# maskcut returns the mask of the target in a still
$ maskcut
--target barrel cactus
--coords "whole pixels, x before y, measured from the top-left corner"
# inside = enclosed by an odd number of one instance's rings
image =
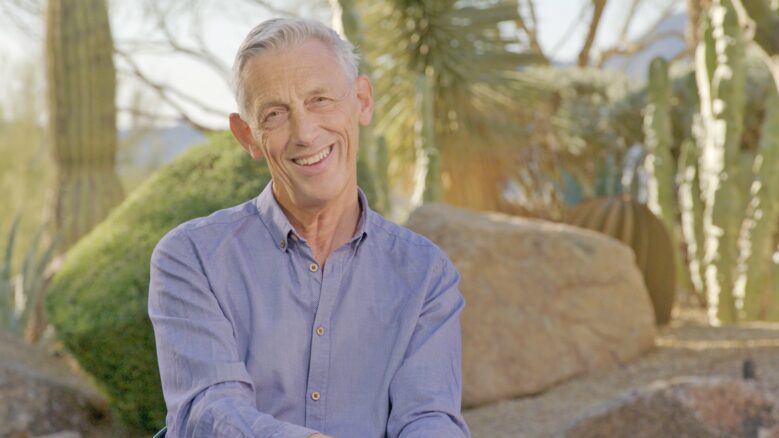
[[[649,209],[646,205],[636,202],[627,194],[618,195],[591,199],[576,206],[568,212],[564,222],[577,226],[601,232],[617,239],[631,247],[634,252],[637,264],[642,274],[654,308],[656,323],[661,326],[670,322],[676,292],[674,250],[669,233],[661,221]]]

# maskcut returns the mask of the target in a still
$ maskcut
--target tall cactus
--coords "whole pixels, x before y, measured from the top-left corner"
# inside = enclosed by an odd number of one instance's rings
[[[377,136],[372,125],[361,127],[359,135],[358,166],[368,172],[373,177],[363,179],[372,187],[363,187],[374,209],[384,214],[388,214],[391,208],[390,204],[389,183],[386,178],[377,178],[373,176],[381,172],[386,176],[387,168],[381,168],[380,146],[379,142],[384,140]],[[358,13],[357,6],[354,0],[330,0],[330,5],[333,12],[333,21],[334,27],[360,50],[364,44],[364,36],[363,25]],[[372,71],[365,57],[360,56],[359,72],[372,80]]]
[[[440,151],[436,140],[435,127],[434,98],[434,81],[431,67],[428,71],[418,74],[416,86],[416,100],[417,98],[415,127],[416,137],[416,153],[415,190],[412,196],[412,204],[417,205],[432,202],[442,202],[443,198],[440,171]]]
[[[705,265],[703,261],[703,246],[704,238],[703,215],[703,203],[701,198],[698,161],[699,157],[698,149],[692,140],[686,138],[681,145],[678,164],[677,182],[679,187],[679,204],[683,235],[686,243],[687,257],[691,282],[703,306],[707,304],[707,298],[705,282]]]
[[[644,128],[647,150],[646,169],[649,176],[648,187],[648,206],[662,221],[670,235],[674,261],[677,276],[676,281],[677,287],[687,288],[690,284],[689,272],[680,253],[680,243],[676,226],[678,213],[674,187],[676,171],[671,151],[673,144],[671,116],[671,100],[672,94],[667,61],[658,57],[651,62],[649,70],[649,82],[648,86],[649,102],[644,113]]]
[[[60,251],[67,249],[105,217],[111,208],[118,204],[125,194],[114,168],[117,145],[115,94],[116,83],[112,39],[105,0],[49,0],[46,13],[45,60],[47,73],[50,140],[56,175],[54,194],[50,211],[57,232],[61,237]]]
[[[779,90],[779,55],[779,20],[779,4],[774,0],[733,0],[743,27],[753,30],[752,37],[754,45],[763,56],[763,58],[773,77],[777,90]]]
[[[742,199],[738,184],[741,165],[740,150],[745,102],[745,46],[741,30],[731,0],[715,0],[707,13],[702,40],[696,52],[696,73],[700,98],[700,109],[705,133],[701,150],[700,171],[701,192],[704,200],[704,225],[705,239],[703,260],[706,266],[705,279],[708,296],[710,319],[726,323],[737,321],[738,317],[733,293],[738,255],[737,241],[743,215],[741,207]]]
[[[772,254],[774,250],[774,237],[779,219],[779,148],[779,95],[774,91],[768,101],[765,115],[762,126],[759,149],[754,168],[755,179],[752,186],[752,196],[748,223],[750,236],[748,240],[750,247],[749,256],[746,260],[746,282],[744,288],[744,308],[745,318],[749,320],[765,319],[770,312],[775,319],[779,314],[779,289],[769,290],[769,273]]]

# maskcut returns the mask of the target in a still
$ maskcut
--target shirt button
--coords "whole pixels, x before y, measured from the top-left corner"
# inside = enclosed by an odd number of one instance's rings
[[[319,392],[317,391],[313,391],[311,395],[312,400],[317,401],[319,400],[321,396]]]
[[[324,335],[325,331],[324,327],[320,326],[316,329],[316,331],[317,335],[322,336]]]
[[[319,268],[317,264],[315,263],[311,263],[309,267],[309,270],[312,272],[317,272]]]
[[[281,249],[285,249],[286,245],[286,244],[285,240],[281,240],[279,243],[280,250]]]

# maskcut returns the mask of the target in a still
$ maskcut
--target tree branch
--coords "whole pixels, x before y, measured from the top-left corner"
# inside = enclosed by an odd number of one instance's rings
[[[685,41],[685,37],[684,34],[674,31],[670,31],[666,32],[651,33],[648,37],[634,42],[628,42],[622,46],[615,46],[601,52],[596,55],[596,68],[602,68],[608,60],[616,56],[623,56],[628,57],[643,50],[656,42],[664,39],[675,38]]]
[[[598,30],[601,17],[606,5],[607,0],[592,0],[593,8],[593,13],[588,32],[583,46],[578,57],[578,66],[583,67],[587,66],[589,62],[589,54],[595,39]]]
[[[583,21],[589,8],[585,2],[582,6],[576,20],[573,21],[566,30],[562,37],[557,41],[550,52],[551,56],[555,57],[562,46],[570,39],[580,23]]]
[[[120,107],[122,108],[117,108],[118,111],[127,113],[146,119],[154,121],[165,120],[176,122],[183,122],[188,124],[197,130],[205,134],[215,132],[215,130],[198,123],[187,116],[185,112],[180,112],[179,116],[168,115],[157,113],[152,113],[136,108]]]
[[[643,2],[643,0],[631,0],[631,3],[621,29],[618,35],[618,41],[624,41],[627,39],[629,31],[636,13],[639,7]]]
[[[213,130],[193,121],[186,113],[186,111],[183,107],[173,96],[186,102],[206,112],[220,116],[224,116],[226,112],[208,106],[197,100],[177,90],[154,81],[144,74],[139,67],[130,56],[116,49],[116,53],[124,59],[131,68],[131,72],[119,71],[134,77],[155,91],[159,98],[169,105],[182,115],[180,116],[197,129],[208,131],[214,131]]]
[[[176,37],[168,24],[167,14],[161,10],[158,2],[152,2],[151,7],[152,13],[157,22],[157,26],[163,34],[166,42],[174,51],[188,55],[213,68],[229,87],[231,83],[231,79],[230,68],[223,63],[219,58],[208,50],[201,36],[202,32],[198,32],[198,29],[193,26],[192,32],[199,44],[198,48],[189,47],[181,43]]]
[[[524,31],[527,36],[532,52],[539,56],[543,62],[548,64],[549,60],[545,54],[538,37],[537,30],[537,19],[534,2],[533,0],[526,0],[527,8],[528,10],[527,14],[531,21],[532,25],[528,25],[526,20],[521,16],[519,23],[519,27]]]
[[[628,41],[626,36],[630,29],[625,30],[625,35],[621,36],[618,45],[602,51],[596,58],[596,65],[601,68],[607,60],[612,57],[618,55],[629,56],[638,52],[655,42],[662,39],[681,36],[684,41],[684,36],[676,32],[657,32],[662,23],[671,16],[676,5],[676,0],[667,0],[659,16],[646,31],[633,42]]]
[[[293,17],[297,16],[295,13],[285,10],[279,8],[267,1],[261,0],[244,0],[255,5],[262,7],[266,9],[273,14],[282,16],[287,17]]]

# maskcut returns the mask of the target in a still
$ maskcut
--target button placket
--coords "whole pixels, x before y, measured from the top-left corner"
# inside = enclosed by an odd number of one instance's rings
[[[328,258],[327,265],[323,268],[314,262],[309,265],[309,271],[314,272],[321,272],[319,277],[320,285],[320,292],[319,301],[314,318],[314,328],[311,341],[311,350],[307,388],[309,393],[306,412],[306,426],[315,429],[322,429],[325,425],[326,407],[327,403],[323,393],[327,391],[330,372],[331,336],[325,336],[328,329],[333,304],[339,291],[341,280],[337,273],[341,271],[337,268],[344,260],[343,251],[337,251]]]

